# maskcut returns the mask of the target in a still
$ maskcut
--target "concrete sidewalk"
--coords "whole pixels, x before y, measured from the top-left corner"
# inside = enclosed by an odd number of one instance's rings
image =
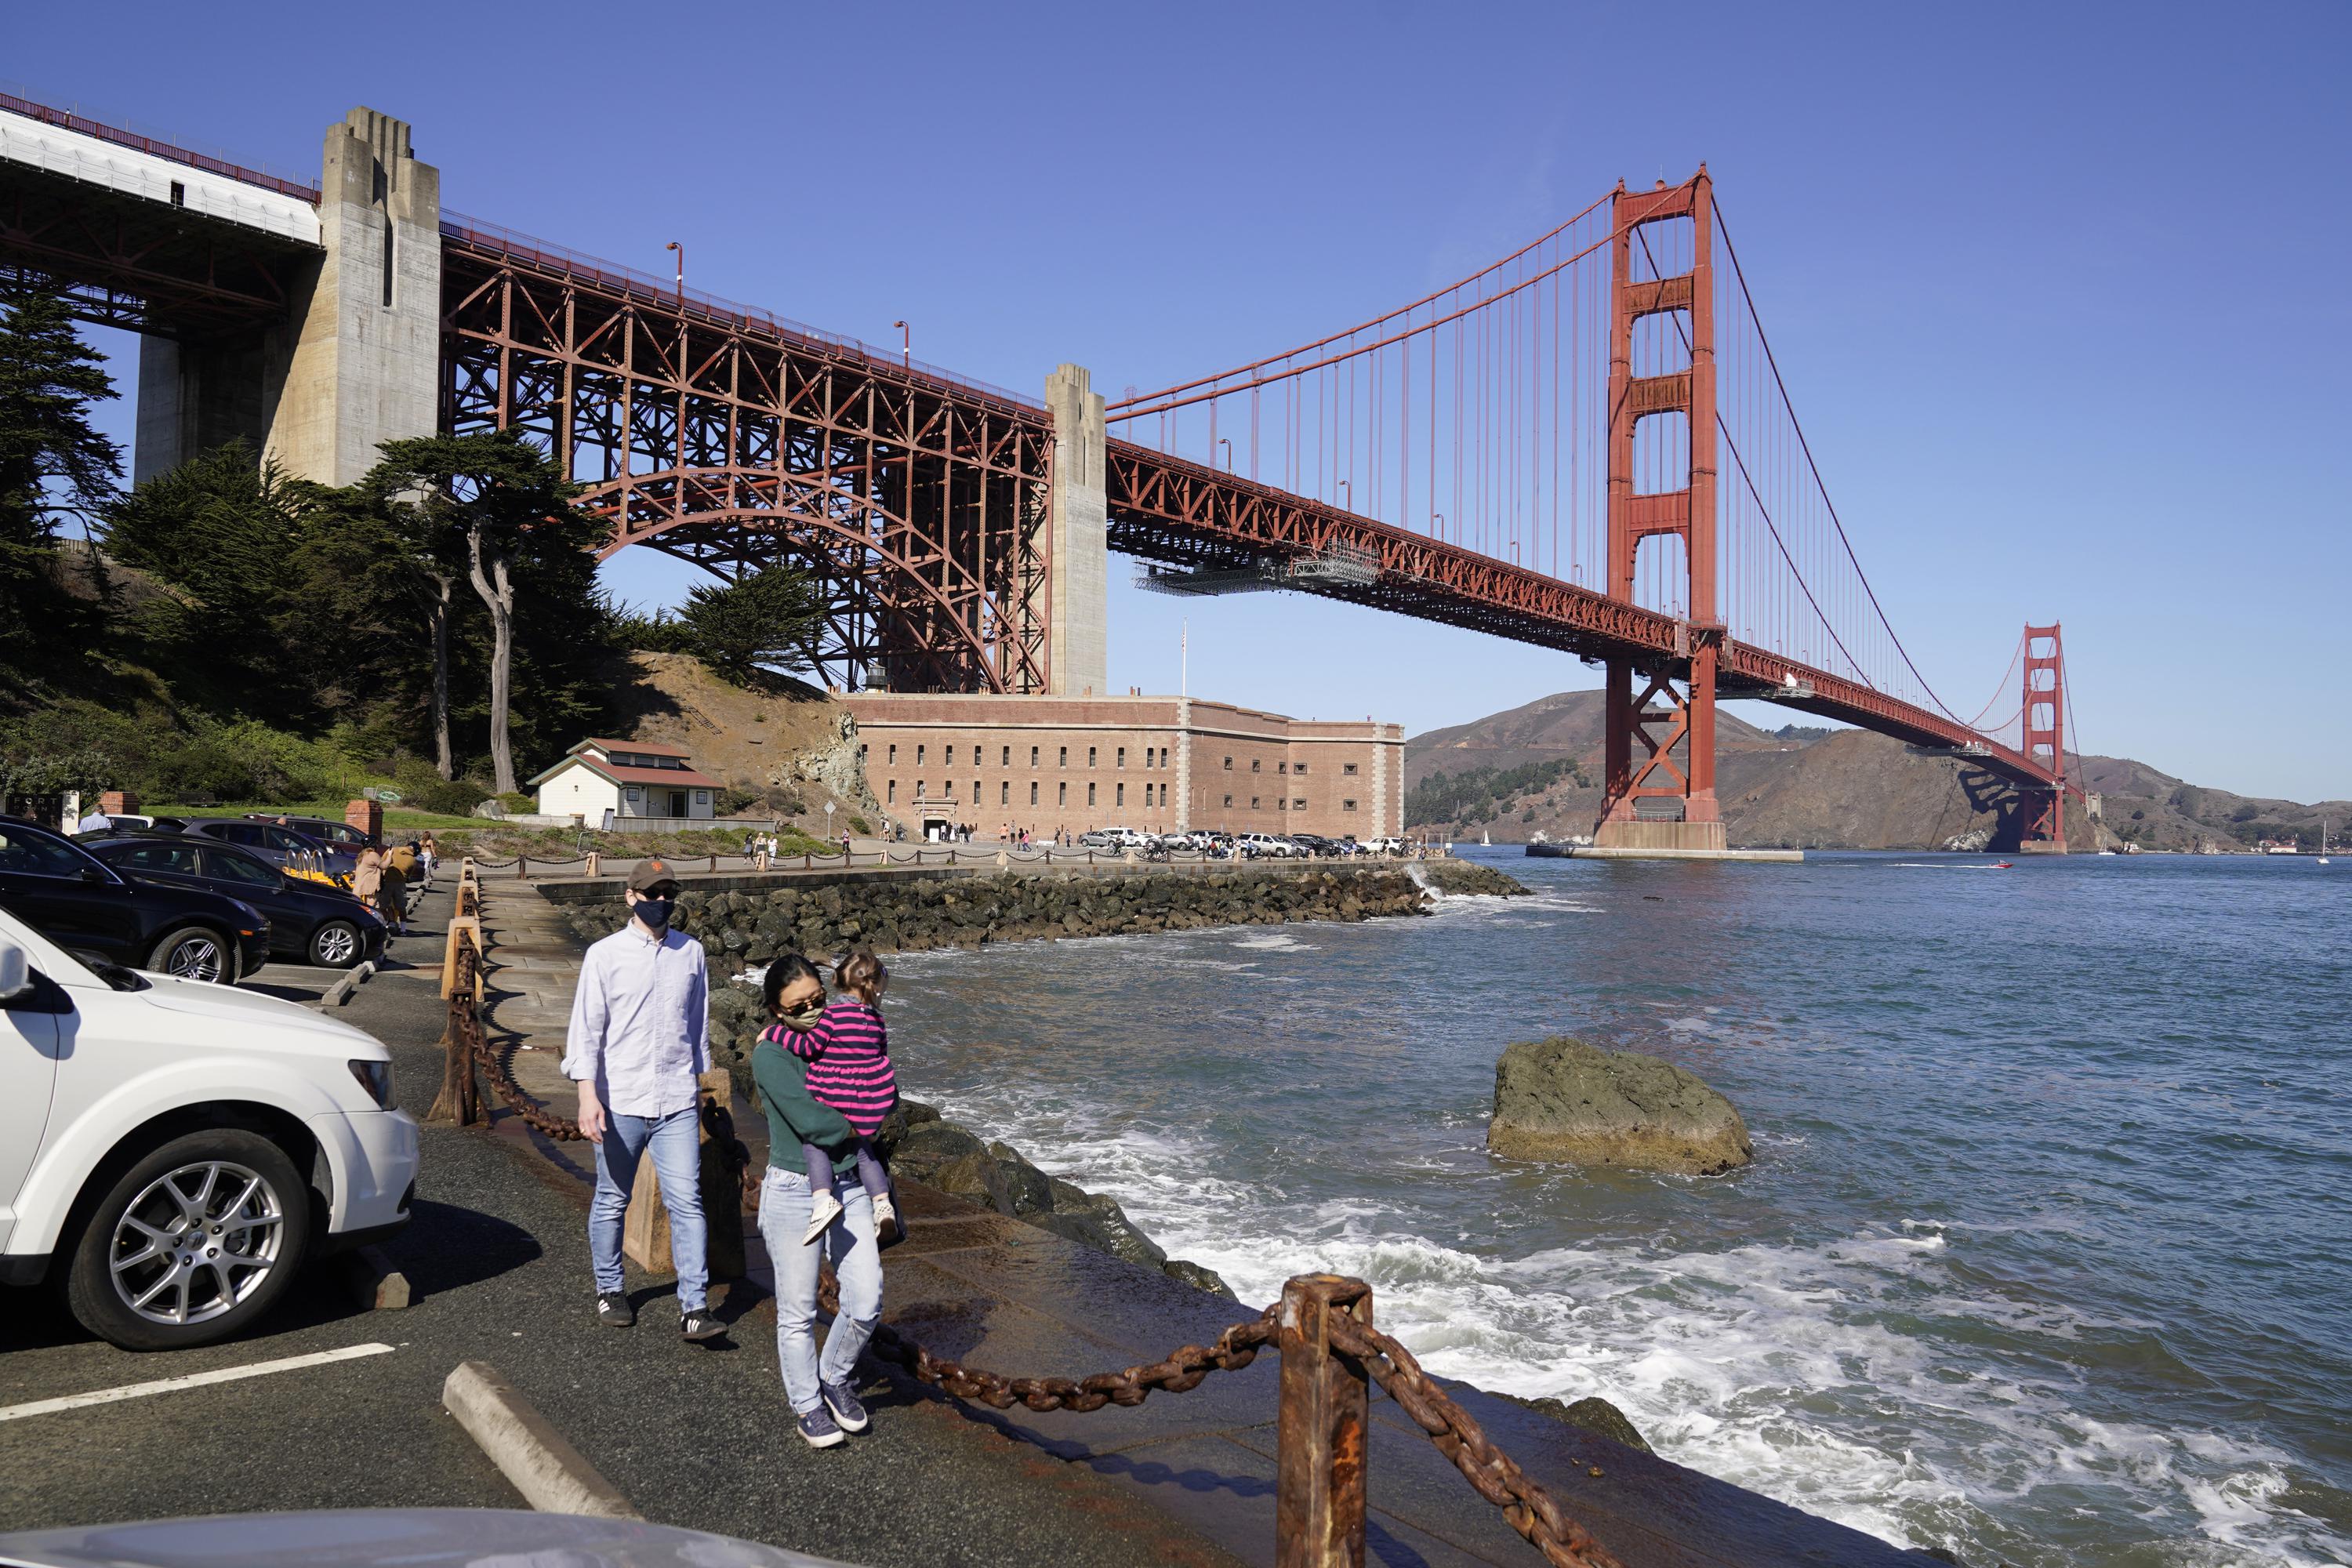
[[[905,1183],[910,1239],[886,1255],[885,1319],[939,1354],[1011,1374],[1078,1376],[1156,1361],[1183,1344],[1203,1343],[1252,1311],[958,1198]],[[1083,1415],[962,1405],[894,1373],[901,1398],[946,1407],[1095,1477],[1164,1516],[1171,1525],[1255,1564],[1273,1563],[1277,1357],[1264,1352],[1247,1370],[1213,1375],[1194,1391]],[[1631,1568],[1717,1564],[1923,1564],[1933,1561],[1559,1422],[1463,1384],[1448,1385],[1486,1432]],[[1374,1393],[1368,1561],[1385,1565],[1486,1564],[1524,1568],[1541,1561],[1392,1401]],[[485,883],[485,927],[491,932],[495,1030],[515,1037],[517,1079],[568,1116],[577,1100],[556,1072],[578,947],[537,891]],[[772,1330],[772,1276],[755,1228],[745,1226],[758,1305],[729,1305]],[[584,1145],[531,1141],[577,1178],[590,1170]],[[736,1122],[756,1148],[765,1126],[740,1104]]]

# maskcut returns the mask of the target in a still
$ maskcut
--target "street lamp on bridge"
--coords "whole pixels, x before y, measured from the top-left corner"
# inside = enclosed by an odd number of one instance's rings
[[[685,249],[680,242],[673,240],[666,244],[666,250],[676,253],[676,295],[677,305],[682,316],[684,305],[683,273]]]
[[[897,320],[891,324],[902,331],[902,367],[911,371],[911,331],[908,321],[904,320]]]
[[[1233,465],[1232,442],[1230,437],[1219,437],[1219,443],[1224,449],[1227,470],[1229,474],[1234,472]]]

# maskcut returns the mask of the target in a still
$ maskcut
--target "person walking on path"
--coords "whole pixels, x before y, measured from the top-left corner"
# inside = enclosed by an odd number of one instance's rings
[[[774,1269],[778,1352],[782,1378],[802,1436],[814,1447],[830,1447],[870,1426],[868,1415],[848,1384],[856,1362],[880,1320],[883,1279],[871,1201],[856,1175],[859,1136],[845,1117],[815,1100],[807,1089],[807,1062],[765,1035],[751,1058],[754,1082],[770,1124],[771,1160],[761,1187],[758,1223]],[[783,1029],[806,1032],[819,1021],[826,993],[815,968],[800,954],[782,954],[771,963],[762,980],[764,1012]],[[803,1244],[815,1198],[807,1173],[792,1163],[793,1153],[811,1143],[832,1155],[828,1197],[841,1206],[816,1247]],[[829,1261],[837,1278],[838,1306],[820,1359],[814,1333],[820,1267]]]
[[[709,1340],[725,1328],[707,1307],[706,1226],[700,1194],[698,1077],[709,1068],[708,973],[703,948],[671,926],[679,888],[666,860],[647,857],[632,868],[624,894],[632,914],[624,929],[593,943],[582,963],[561,1070],[579,1086],[579,1127],[596,1147],[596,1183],[587,1224],[599,1322],[631,1327],[635,1313],[625,1293],[622,1255],[624,1225],[641,1157],[650,1152],[668,1214],[683,1338]]]

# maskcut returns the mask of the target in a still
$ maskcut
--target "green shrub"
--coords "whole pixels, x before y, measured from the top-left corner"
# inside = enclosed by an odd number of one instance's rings
[[[497,796],[509,815],[522,814],[527,815],[536,813],[538,805],[534,795],[524,792],[513,791]]]
[[[861,816],[852,816],[848,820],[848,826],[854,833],[859,836],[871,837],[873,830],[867,820]]]

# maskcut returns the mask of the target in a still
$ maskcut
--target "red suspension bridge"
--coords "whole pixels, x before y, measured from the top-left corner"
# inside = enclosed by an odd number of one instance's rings
[[[361,110],[328,133],[327,179],[314,188],[37,105],[0,99],[0,270],[66,285],[85,315],[172,344],[180,370],[179,428],[216,438],[221,422],[186,389],[260,352],[328,274],[396,336],[405,310],[430,361],[428,419],[443,430],[520,429],[558,458],[614,529],[605,553],[643,542],[729,576],[786,559],[827,584],[832,615],[810,657],[829,681],[915,690],[1060,692],[1101,680],[1100,579],[1090,645],[1079,556],[1089,541],[1150,562],[1145,585],[1181,594],[1278,585],[1574,653],[1604,668],[1608,720],[1603,845],[1655,850],[1723,847],[1713,752],[1717,702],[1759,698],[1959,756],[2016,790],[2026,846],[2063,847],[2067,718],[2059,627],[2028,626],[1992,704],[1964,717],[1922,675],[1873,587],[1799,419],[1706,173],[1643,192],[1618,188],[1502,260],[1386,314],[1227,371],[1104,404],[1066,366],[1042,403],[727,300],[656,278],[440,211],[437,172],[414,161],[404,126]],[[344,483],[370,458],[377,429],[310,458],[268,410],[257,435],[314,477]],[[399,286],[425,244],[436,247],[429,299]],[[373,192],[338,174],[373,159]]]

